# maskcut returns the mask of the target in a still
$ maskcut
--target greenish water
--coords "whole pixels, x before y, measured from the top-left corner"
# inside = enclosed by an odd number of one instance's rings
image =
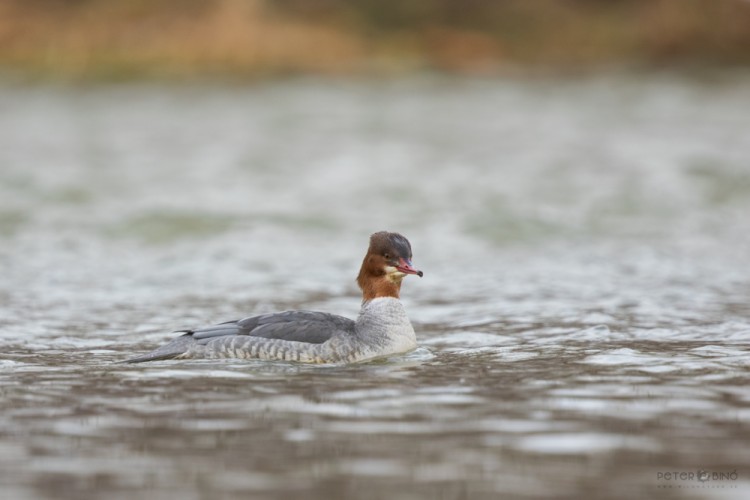
[[[634,498],[743,498],[750,494],[750,216],[750,78],[737,75],[708,84],[668,76],[606,77],[554,81],[435,79],[365,82],[304,80],[244,87],[137,85],[78,87],[0,86],[0,485],[9,498],[335,498]],[[164,362],[135,366],[115,363],[164,343],[173,330],[288,308],[318,309],[354,317],[360,304],[354,280],[370,233],[383,229],[401,231],[412,241],[415,263],[426,277],[406,280],[402,294],[421,346],[415,353],[372,364],[320,367],[258,362]],[[698,481],[697,471],[709,472],[710,481]]]

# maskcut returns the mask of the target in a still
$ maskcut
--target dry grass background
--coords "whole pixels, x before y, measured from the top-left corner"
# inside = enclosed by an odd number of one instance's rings
[[[83,78],[126,78],[146,76],[185,77],[207,75],[255,76],[303,73],[326,73],[365,74],[431,70],[466,73],[491,73],[509,68],[547,68],[569,70],[614,65],[679,66],[746,66],[750,64],[750,0],[511,0],[499,1],[467,0],[399,1],[379,0],[0,0],[0,68],[28,75]]]

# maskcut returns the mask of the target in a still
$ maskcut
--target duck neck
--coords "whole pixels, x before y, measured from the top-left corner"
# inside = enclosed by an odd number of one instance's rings
[[[379,297],[390,297],[398,299],[400,298],[401,277],[397,278],[388,275],[384,273],[378,276],[373,276],[368,274],[364,274],[361,270],[357,280],[362,291],[363,299],[363,303]]]

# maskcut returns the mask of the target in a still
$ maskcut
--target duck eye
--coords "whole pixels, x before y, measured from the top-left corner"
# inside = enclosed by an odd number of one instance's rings
[[[385,259],[390,259],[390,254],[386,252],[383,256],[384,256]]]

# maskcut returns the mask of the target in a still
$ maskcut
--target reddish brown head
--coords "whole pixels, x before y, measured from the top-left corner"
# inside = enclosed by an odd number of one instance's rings
[[[408,274],[415,274],[422,278],[423,273],[413,267],[411,262],[412,256],[411,246],[408,240],[400,234],[383,231],[371,235],[369,247],[358,276],[357,281],[363,293],[363,300],[370,300],[377,297],[392,297],[399,298],[400,288],[402,279]]]

